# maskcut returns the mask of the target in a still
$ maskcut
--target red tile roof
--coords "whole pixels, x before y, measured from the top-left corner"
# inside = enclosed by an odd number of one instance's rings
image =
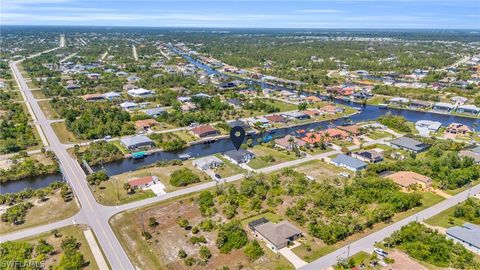
[[[153,176],[148,176],[144,177],[135,179],[129,181],[129,184],[132,186],[130,187],[135,187],[147,184],[153,181]]]

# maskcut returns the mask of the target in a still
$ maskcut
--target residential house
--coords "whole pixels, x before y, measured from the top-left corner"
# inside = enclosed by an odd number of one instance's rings
[[[196,167],[203,171],[205,171],[211,169],[217,168],[221,166],[223,166],[224,162],[222,160],[215,156],[206,156],[208,157],[204,157],[194,160],[193,163]]]
[[[362,134],[361,129],[361,127],[357,125],[347,125],[345,126],[337,126],[337,129],[347,132],[350,135],[354,136],[358,136]]]
[[[118,71],[117,73],[116,71],[116,76],[121,77],[127,77],[128,75],[128,73],[123,71]]]
[[[87,73],[87,78],[92,79],[97,79],[102,75],[98,73],[89,73],[88,75]]]
[[[429,148],[430,145],[424,143],[408,137],[401,137],[396,139],[389,142],[389,145],[395,148],[401,149],[417,153],[424,151]]]
[[[147,109],[143,111],[146,114],[154,118],[155,118],[167,112],[162,108],[158,107],[155,108]]]
[[[448,228],[446,231],[446,236],[456,242],[460,243],[470,250],[476,253],[476,254],[480,254],[480,226],[473,224],[469,223],[465,223],[461,226],[456,226]]]
[[[400,171],[388,175],[385,177],[391,180],[403,188],[407,188],[410,186],[418,184],[422,186],[423,188],[427,188],[431,187],[432,181],[429,177],[410,171]]]
[[[326,138],[322,135],[318,133],[309,132],[304,134],[306,135],[302,137],[301,140],[308,143],[312,144],[316,143],[320,143],[322,141],[322,137],[325,143],[329,142],[331,140],[328,138]]]
[[[120,108],[121,107],[126,110],[130,110],[138,108],[140,106],[136,103],[132,102],[124,102],[120,104]]]
[[[436,132],[441,127],[441,123],[437,121],[424,120],[420,120],[415,123],[415,127],[416,129],[419,133],[419,135],[424,136],[429,136],[430,132]]]
[[[444,112],[450,112],[454,110],[456,106],[448,103],[438,102],[433,105],[433,110]]]
[[[344,154],[341,154],[335,157],[336,158],[331,159],[331,163],[336,166],[341,167],[343,167],[352,171],[356,172],[366,168],[368,164],[360,160]]]
[[[80,85],[79,85],[72,80],[68,80],[70,81],[67,81],[66,90],[75,90],[80,88]]]
[[[144,119],[142,120],[138,120],[134,123],[136,128],[144,130],[147,130],[154,126],[158,124],[158,122],[156,120],[152,119]]]
[[[116,92],[111,91],[113,92],[108,92],[104,94],[103,95],[104,98],[108,100],[113,100],[121,97],[121,94]]]
[[[190,102],[186,102],[182,104],[180,108],[182,112],[188,112],[193,111],[197,109],[197,106],[193,103]]]
[[[145,136],[141,135],[136,135],[130,137],[122,138],[120,141],[121,145],[130,150],[132,150],[142,148],[150,148],[155,146],[154,142],[152,140]]]
[[[471,150],[461,150],[458,154],[458,156],[463,157],[468,157],[472,158],[475,162],[476,164],[480,164],[480,153],[475,152]]]
[[[134,90],[132,89],[137,89],[137,86],[133,85],[135,84],[128,83],[124,85],[123,85],[122,89],[125,91]]]
[[[215,129],[209,125],[205,125],[201,126],[198,126],[191,129],[191,132],[195,135],[201,138],[209,137],[212,136],[219,135],[219,132]]]
[[[245,130],[250,128],[248,124],[243,121],[239,120],[236,120],[232,121],[228,123],[227,124],[232,128],[236,126],[242,127],[244,130],[245,128]]]
[[[478,114],[480,113],[480,108],[474,105],[459,105],[456,111],[460,113]]]
[[[139,188],[144,189],[149,187],[159,182],[159,180],[157,176],[148,176],[140,178],[139,178],[127,181],[130,184],[131,188],[135,189]]]
[[[242,102],[242,101],[236,98],[231,98],[233,99],[228,99],[227,102],[229,104],[233,106],[235,107],[233,108],[241,108],[243,103]]]
[[[400,97],[394,97],[396,98],[392,98],[389,100],[389,104],[394,105],[400,106],[401,105],[409,103],[410,101],[409,99]]]
[[[301,147],[306,145],[306,142],[295,137],[290,135],[288,135],[282,138],[276,139],[275,140],[276,146],[287,150],[290,151],[294,149],[294,147]]]
[[[138,89],[132,89],[127,91],[127,94],[133,97],[137,97],[142,98],[149,97],[153,95],[153,91],[141,88],[136,88]]]
[[[273,115],[268,115],[264,117],[270,122],[275,123],[285,123],[289,120],[281,115],[275,114]]]
[[[191,97],[187,96],[181,96],[177,97],[177,100],[182,103],[189,102],[191,101]]]
[[[322,101],[319,97],[315,96],[311,95],[313,96],[308,96],[306,99],[308,103],[314,103]]]
[[[271,250],[276,253],[281,249],[287,247],[291,243],[297,239],[303,236],[302,232],[292,224],[288,221],[282,221],[276,224],[273,223],[265,219],[260,221],[253,221],[249,223],[249,226],[252,230],[256,237],[257,237],[264,241]]]
[[[257,126],[264,127],[266,128],[270,126],[270,124],[269,120],[263,117],[251,117],[253,118],[248,118],[244,120],[251,126]]]
[[[322,112],[328,114],[334,114],[343,112],[345,110],[341,107],[340,107],[332,105],[327,105],[320,108],[321,113]]]
[[[251,159],[255,158],[255,155],[251,152],[248,151],[241,148],[238,150],[231,150],[223,153],[224,157],[233,163],[236,164],[248,163]]]
[[[290,119],[295,120],[302,120],[309,119],[310,117],[310,116],[304,113],[297,111],[293,111],[295,112],[287,112],[280,114],[283,116]]]
[[[365,151],[360,151],[352,153],[352,157],[356,158],[362,161],[364,161],[370,163],[375,163],[383,161],[383,154],[373,150],[363,150]]]
[[[473,130],[469,127],[466,125],[458,123],[452,123],[446,128],[445,133],[448,134],[463,135],[468,134],[473,132]]]
[[[101,94],[87,94],[83,96],[83,99],[87,101],[97,101],[105,99],[103,98],[105,97]]]
[[[468,98],[463,97],[459,96],[455,96],[449,99],[457,105],[461,105],[465,104],[468,100]]]
[[[318,110],[314,109],[311,109],[307,110],[301,111],[302,113],[307,114],[310,118],[318,116],[322,114],[323,113]]]
[[[332,139],[342,140],[346,140],[346,139],[350,140],[350,135],[346,131],[338,129],[339,128],[329,128],[324,131],[322,131],[319,133],[324,135],[328,134],[328,137]]]
[[[410,103],[409,107],[413,109],[427,109],[431,107],[433,105],[430,102],[414,100],[413,99]]]

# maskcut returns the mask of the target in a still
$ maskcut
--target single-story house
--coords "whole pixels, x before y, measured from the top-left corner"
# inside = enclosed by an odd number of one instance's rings
[[[194,159],[193,164],[201,170],[204,171],[222,166],[224,163],[222,160],[215,156],[206,156],[208,157],[203,157],[195,160]]]
[[[310,117],[310,116],[304,113],[297,111],[293,111],[295,112],[287,112],[280,114],[283,116],[290,119],[295,119],[300,120],[309,119]]]
[[[337,129],[344,131],[351,135],[356,136],[362,135],[361,134],[361,127],[357,125],[349,125],[345,126],[337,126]]]
[[[341,107],[340,107],[332,105],[327,105],[320,108],[320,110],[321,112],[329,114],[334,114],[343,112],[345,110]]]
[[[67,90],[73,90],[81,88],[79,87],[81,86],[73,82],[67,82],[66,89]]]
[[[311,95],[313,96],[309,96],[306,98],[307,102],[312,103],[314,103],[322,101],[319,97],[315,96]]]
[[[301,147],[306,145],[306,142],[299,139],[293,136],[289,135],[286,136],[275,140],[276,146],[290,151],[291,150],[295,147],[293,146]]]
[[[457,112],[464,113],[476,114],[480,113],[480,108],[474,105],[459,105],[457,108]]]
[[[261,117],[251,117],[253,118],[248,118],[244,120],[251,126],[253,126],[258,125],[263,127],[267,127],[271,124],[270,123],[267,118]]]
[[[218,131],[209,125],[205,125],[201,126],[198,126],[191,129],[191,132],[195,135],[201,138],[218,135],[219,133]]]
[[[144,113],[150,116],[155,118],[167,112],[162,108],[158,107],[155,108],[153,108],[144,110]]]
[[[128,76],[128,73],[124,71],[118,71],[117,73],[116,71],[116,76],[120,77],[124,77]]]
[[[243,104],[242,101],[236,98],[230,98],[232,99],[228,99],[227,102],[228,104],[232,105],[236,108],[240,108]]]
[[[142,119],[144,120],[139,120],[135,121],[135,127],[141,129],[146,130],[158,124],[158,122],[156,120],[152,119]]]
[[[391,98],[389,101],[390,104],[396,105],[400,105],[409,103],[410,101],[409,99],[400,97],[394,97],[396,98]]]
[[[416,140],[408,137],[401,137],[396,139],[389,142],[389,145],[396,148],[405,150],[417,153],[424,151],[429,148],[430,145]]]
[[[186,102],[181,105],[181,109],[183,112],[187,112],[192,111],[197,109],[197,107],[194,103],[188,102]]]
[[[179,96],[181,97],[177,97],[177,100],[182,103],[189,102],[191,101],[191,97],[187,96]]]
[[[410,103],[410,107],[416,109],[424,109],[429,108],[433,105],[430,102],[414,100],[413,99]]]
[[[328,137],[332,139],[346,139],[350,138],[350,135],[345,131],[341,130],[338,128],[329,128],[324,131],[322,131],[321,130],[320,135],[324,135],[328,134]]]
[[[231,150],[223,153],[224,157],[228,159],[230,161],[235,164],[248,163],[251,159],[255,158],[255,154],[241,148],[238,150]]]
[[[452,123],[446,128],[445,133],[452,134],[458,134],[462,135],[464,134],[468,134],[472,132],[472,129],[466,125],[458,123]]]
[[[143,148],[149,148],[155,146],[154,142],[152,140],[145,136],[141,135],[136,135],[130,137],[122,138],[120,141],[121,145],[130,150],[134,149]]]
[[[277,252],[281,249],[288,246],[288,244],[303,236],[302,232],[298,229],[292,224],[288,221],[282,221],[276,224],[273,223],[263,218],[257,225],[253,224],[254,221],[249,224],[255,236],[263,240],[272,251]]]
[[[113,92],[108,92],[104,94],[103,95],[104,98],[110,100],[112,100],[120,97],[122,95],[119,93],[115,92],[111,91]]]
[[[352,157],[356,158],[362,161],[364,161],[370,163],[375,163],[383,161],[383,157],[382,153],[377,152],[373,150],[367,150],[363,151],[360,151],[352,153]]]
[[[408,171],[399,171],[386,176],[386,178],[390,179],[391,180],[400,186],[404,188],[406,188],[412,185],[419,184],[423,187],[427,188],[431,187],[432,182],[431,178],[428,177],[414,172]]]
[[[455,226],[447,229],[446,232],[447,237],[455,241],[460,243],[470,250],[480,255],[480,226],[474,224],[468,223],[464,223],[463,226]]]
[[[236,126],[238,126],[244,128],[245,130],[249,128],[249,125],[246,123],[240,120],[235,120],[233,121],[228,123],[228,125],[232,128]]]
[[[450,104],[448,103],[438,102],[433,105],[433,109],[439,111],[450,112],[455,109],[455,105]]]
[[[415,123],[415,127],[421,136],[428,136],[430,132],[435,132],[441,127],[441,123],[437,121],[424,120],[420,120]]]
[[[132,89],[137,89],[137,86],[133,85],[135,84],[128,83],[124,85],[123,85],[122,89],[125,91],[134,90]]]
[[[129,180],[128,182],[133,189],[140,188],[147,188],[155,184],[159,181],[157,176],[147,176],[145,177]]]
[[[136,103],[132,102],[124,102],[120,104],[120,108],[121,107],[126,110],[130,110],[138,108],[140,106]]]
[[[450,100],[458,105],[462,105],[466,103],[468,100],[468,98],[463,97],[459,96],[455,96],[451,98],[450,99]]]
[[[344,154],[341,154],[331,160],[331,163],[339,167],[343,167],[350,170],[355,172],[366,168],[368,164],[360,160]]]
[[[128,95],[132,96],[133,97],[139,97],[143,98],[145,97],[149,97],[153,95],[153,92],[150,90],[145,89],[141,88],[137,88],[139,89],[132,89],[127,91]]]
[[[316,109],[311,109],[302,111],[301,112],[310,116],[311,117],[313,117],[318,116],[322,114],[322,112]]]
[[[268,120],[270,121],[268,122],[276,123],[274,122],[279,123],[285,123],[289,120],[281,115],[275,114],[273,115],[268,115],[264,117]]]
[[[97,101],[105,99],[103,98],[105,97],[101,94],[87,94],[83,96],[83,99],[87,101]]]

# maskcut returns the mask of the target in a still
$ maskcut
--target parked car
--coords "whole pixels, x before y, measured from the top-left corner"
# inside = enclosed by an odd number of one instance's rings
[[[218,174],[213,175],[216,177],[214,178],[221,179],[221,176]]]
[[[388,255],[388,253],[387,252],[383,250],[378,248],[374,248],[374,252],[380,256],[385,257],[389,256]]]

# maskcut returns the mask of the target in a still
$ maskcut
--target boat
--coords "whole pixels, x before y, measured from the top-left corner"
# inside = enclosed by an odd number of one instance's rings
[[[188,153],[184,153],[186,154],[182,154],[178,155],[178,158],[181,160],[187,160],[191,158],[191,155]]]
[[[132,153],[132,158],[135,159],[141,159],[145,157],[147,155],[146,152],[142,151],[140,152],[136,152]]]
[[[384,103],[380,104],[379,105],[378,104],[379,108],[384,109],[388,108],[388,104],[382,104]]]

